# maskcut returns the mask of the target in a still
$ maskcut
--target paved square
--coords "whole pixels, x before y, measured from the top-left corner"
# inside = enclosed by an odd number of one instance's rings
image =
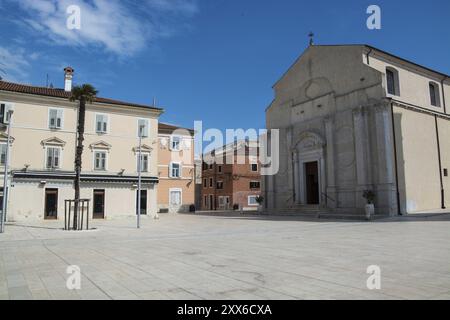
[[[167,215],[156,221],[144,218],[142,230],[135,230],[133,220],[93,222],[99,230],[79,233],[59,231],[60,223],[50,222],[37,225],[7,225],[6,234],[0,236],[0,299],[450,299],[450,215],[390,219],[373,222],[320,221],[289,217],[265,217],[230,215]],[[66,267],[74,264],[81,268],[81,290],[70,291],[66,287]],[[370,265],[378,265],[381,269],[381,290],[371,291],[367,289],[366,282],[369,276],[366,272]]]

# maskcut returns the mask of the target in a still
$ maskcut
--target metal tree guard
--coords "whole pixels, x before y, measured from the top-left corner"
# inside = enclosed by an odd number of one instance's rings
[[[79,215],[78,213],[77,230],[74,231],[80,231],[84,230],[84,223],[86,223],[86,230],[89,230],[89,214],[90,210],[89,209],[90,199],[82,199],[78,200],[65,200],[65,219],[64,230],[69,231],[74,230],[73,225],[73,220],[74,218],[72,214],[72,208],[74,208],[76,202],[78,201]],[[86,213],[86,218],[85,216]]]

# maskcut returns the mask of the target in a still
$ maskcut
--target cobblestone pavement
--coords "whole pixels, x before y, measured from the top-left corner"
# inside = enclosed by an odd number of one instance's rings
[[[230,214],[206,215],[167,215],[158,220],[144,219],[142,230],[134,229],[134,220],[108,221],[97,221],[93,223],[97,230],[77,233],[61,231],[62,222],[44,222],[37,224],[14,224],[6,226],[6,233],[0,236],[0,299],[450,299],[450,215],[423,216],[389,219],[373,222],[320,221],[293,217],[245,216]],[[76,265],[81,268],[81,290],[67,290],[67,266]],[[381,290],[367,290],[367,268],[372,265],[381,267]]]

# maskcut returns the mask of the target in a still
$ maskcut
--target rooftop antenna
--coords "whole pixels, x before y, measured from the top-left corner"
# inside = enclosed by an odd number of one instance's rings
[[[2,73],[5,75],[7,75],[7,72],[2,68],[0,68],[0,74],[1,74]],[[1,80],[3,80],[3,77],[0,75],[0,81]],[[0,63],[2,66],[3,64],[4,63]]]
[[[309,41],[309,45],[312,46],[314,45],[314,33],[311,31],[308,35],[309,39],[310,37]]]
[[[46,88],[49,88],[49,75],[47,72],[46,79]]]
[[[154,96],[153,101],[153,107],[156,107],[156,99]]]

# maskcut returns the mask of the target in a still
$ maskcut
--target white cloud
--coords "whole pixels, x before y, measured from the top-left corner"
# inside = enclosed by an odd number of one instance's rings
[[[28,71],[30,67],[28,60],[32,58],[21,48],[8,48],[0,46],[0,75],[4,80],[12,82],[27,82],[29,75]]]
[[[120,56],[130,56],[138,52],[155,39],[172,35],[178,19],[182,17],[190,17],[198,12],[197,0],[145,0],[137,2],[130,0],[20,0],[19,5],[26,13],[23,21],[34,31],[56,43],[62,45],[85,47],[90,46],[104,49]],[[66,26],[68,15],[65,10],[71,5],[78,5],[81,10],[81,30],[69,30]]]

